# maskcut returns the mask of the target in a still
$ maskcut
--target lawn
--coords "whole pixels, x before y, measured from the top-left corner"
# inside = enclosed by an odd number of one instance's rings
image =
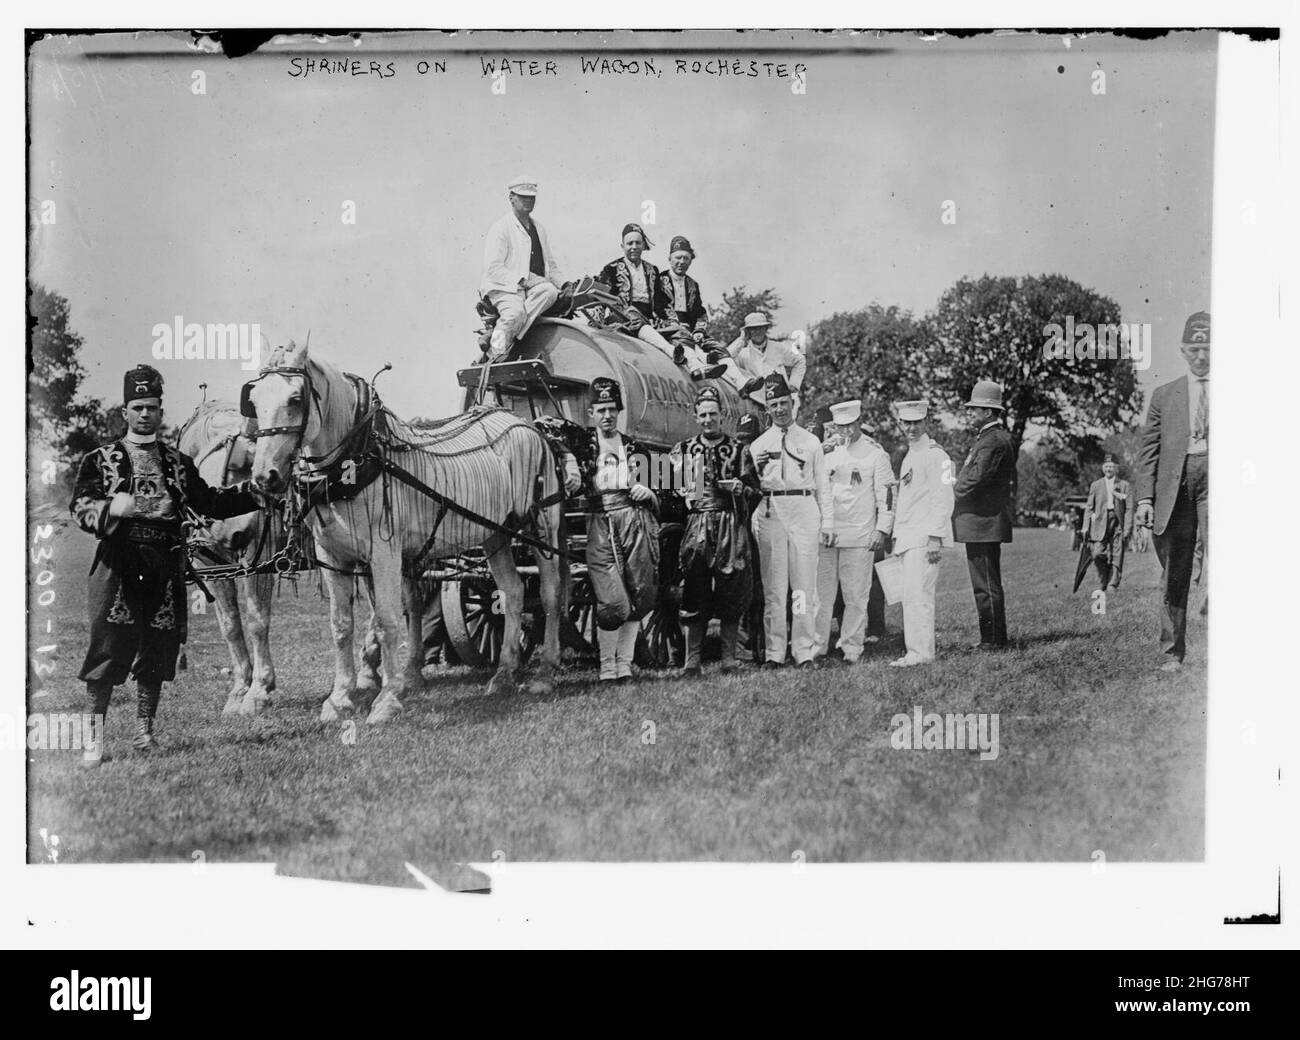
[[[332,679],[326,605],[312,576],[281,588],[271,632],[280,684],[276,708],[263,719],[222,720],[228,657],[213,614],[192,616],[187,669],[165,693],[159,719],[163,754],[138,759],[129,750],[135,686],[119,688],[108,723],[109,748],[118,756],[98,771],[82,771],[77,752],[29,751],[29,858],[44,860],[40,830],[60,836],[60,862],[276,861],[286,874],[409,884],[402,864],[544,860],[585,861],[807,861],[1088,861],[1098,849],[1111,861],[1186,861],[1204,858],[1205,624],[1198,616],[1190,623],[1188,668],[1175,677],[1155,672],[1159,568],[1154,553],[1130,555],[1123,587],[1104,615],[1092,614],[1086,593],[1069,594],[1075,558],[1064,531],[1021,529],[1002,557],[1013,650],[990,656],[960,650],[978,637],[970,586],[961,549],[944,553],[938,596],[939,661],[906,671],[886,667],[901,651],[901,609],[889,607],[890,637],[858,665],[719,676],[710,665],[702,682],[646,672],[631,686],[601,690],[589,670],[569,672],[549,694],[486,698],[486,674],[459,669],[439,673],[398,722],[386,728],[319,723],[316,715]],[[84,581],[92,539],[63,526],[55,543],[57,668],[28,706],[32,712],[84,711],[84,688],[73,679],[85,644]],[[918,706],[926,712],[998,713],[999,755],[990,761],[966,750],[904,750],[891,747],[892,717]]]

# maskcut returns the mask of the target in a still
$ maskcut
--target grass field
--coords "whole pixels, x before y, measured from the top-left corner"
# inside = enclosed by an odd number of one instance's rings
[[[702,682],[644,673],[633,686],[600,690],[591,671],[571,672],[546,696],[485,697],[486,675],[461,669],[439,674],[391,727],[321,725],[316,712],[332,681],[326,607],[313,577],[279,594],[272,632],[280,685],[276,709],[262,720],[222,720],[228,658],[212,613],[192,617],[187,670],[164,694],[158,733],[167,751],[144,760],[128,750],[135,686],[118,688],[107,729],[114,762],[85,773],[73,751],[29,752],[29,859],[46,859],[39,831],[60,835],[60,862],[147,861],[276,861],[287,874],[410,884],[402,862],[580,860],[789,861],[801,851],[808,861],[1087,861],[1097,849],[1109,860],[1197,861],[1203,857],[1205,756],[1205,624],[1198,616],[1190,623],[1188,667],[1177,677],[1155,672],[1159,569],[1154,554],[1130,555],[1123,587],[1104,615],[1093,615],[1085,591],[1069,595],[1075,557],[1064,532],[1024,529],[1002,557],[1013,651],[993,656],[960,652],[978,634],[962,550],[946,551],[938,586],[939,661],[904,671],[885,666],[901,652],[901,609],[889,607],[891,637],[858,665],[719,676],[710,665]],[[65,526],[55,541],[58,653],[56,672],[28,705],[32,712],[83,711],[84,688],[73,679],[85,646],[84,583],[93,540]],[[891,718],[918,705],[926,712],[998,713],[1000,754],[992,761],[963,750],[900,750],[890,746]]]

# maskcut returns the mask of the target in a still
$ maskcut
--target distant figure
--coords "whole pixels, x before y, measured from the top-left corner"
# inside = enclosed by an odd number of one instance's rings
[[[1110,594],[1118,589],[1121,580],[1125,551],[1133,530],[1133,505],[1130,500],[1130,487],[1128,482],[1118,477],[1118,465],[1114,455],[1106,454],[1103,464],[1103,476],[1091,484],[1081,528],[1084,536],[1088,539],[1101,590]]]
[[[999,649],[1007,644],[1004,596],[1000,566],[1001,544],[1012,540],[1012,498],[1016,469],[1015,454],[1010,433],[1003,424],[1003,388],[995,382],[983,381],[977,383],[965,408],[977,435],[953,488],[955,504],[952,520],[955,540],[965,543],[969,570],[979,618],[980,640],[971,650]]]
[[[953,511],[952,465],[945,451],[928,437],[928,402],[924,400],[897,401],[893,405],[909,447],[901,464],[894,529],[894,552],[902,558],[903,603],[905,655],[889,663],[894,667],[909,667],[930,662],[935,658],[935,594],[943,547],[949,544]]]
[[[759,553],[765,600],[764,620],[766,659],[762,667],[773,668],[784,666],[788,644],[798,667],[812,668],[816,641],[818,544],[833,544],[833,508],[822,446],[814,436],[794,423],[792,392],[781,373],[768,375],[764,389],[772,425],[749,446],[759,476],[762,499],[752,517],[752,528]],[[787,628],[787,601],[793,591],[793,623]]]
[[[833,511],[831,539],[822,543],[818,559],[816,639],[815,655],[822,657],[828,655],[831,623],[837,591],[843,596],[844,606],[837,645],[845,663],[856,664],[863,652],[874,555],[892,531],[893,517],[889,507],[889,489],[894,480],[889,458],[880,446],[864,436],[860,428],[861,400],[853,400],[831,406],[834,435],[833,449],[825,458]]]
[[[763,390],[765,377],[773,373],[780,373],[791,390],[794,414],[798,413],[800,391],[806,370],[806,359],[787,342],[784,336],[770,334],[771,322],[764,313],[755,311],[747,315],[741,333],[726,349],[735,364],[727,369],[727,377],[742,395],[753,396]]]
[[[1180,671],[1185,654],[1186,608],[1198,538],[1208,538],[1208,376],[1210,364],[1211,316],[1202,311],[1189,316],[1185,325],[1181,350],[1189,372],[1153,391],[1143,431],[1136,476],[1137,525],[1152,527],[1156,552],[1163,567],[1160,648],[1166,659],[1160,670],[1168,672]]]
[[[502,360],[515,341],[526,333],[536,319],[550,308],[559,298],[560,275],[545,230],[531,215],[536,203],[537,183],[530,177],[520,175],[507,187],[511,211],[493,224],[487,235],[485,250],[485,268],[479,291],[500,316],[480,345],[486,352],[488,361]]]

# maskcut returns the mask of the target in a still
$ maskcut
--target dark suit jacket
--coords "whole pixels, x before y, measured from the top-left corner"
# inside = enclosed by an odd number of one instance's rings
[[[1137,460],[1135,479],[1135,504],[1149,498],[1154,502],[1153,532],[1157,535],[1163,534],[1170,518],[1182,478],[1190,432],[1188,379],[1186,375],[1156,388],[1152,394]]]
[[[1105,478],[1101,477],[1091,485],[1085,509],[1090,518],[1088,523],[1087,536],[1090,541],[1102,541],[1106,536],[1106,503]],[[1130,483],[1120,478],[1115,478],[1114,509],[1124,539],[1131,537],[1133,528],[1133,516],[1136,505],[1132,498]]]
[[[959,542],[1012,542],[1013,510],[1012,499],[1016,474],[1016,461],[1010,432],[999,422],[983,430],[978,436],[954,485],[954,505],[953,522],[954,539]]]
[[[686,310],[675,310],[674,291],[671,271],[666,269],[659,273],[658,282],[666,308],[663,318],[676,321],[690,332],[706,332],[705,320],[706,314],[699,285],[689,274],[683,275],[686,288]]]
[[[605,265],[597,276],[597,280],[608,286],[612,293],[620,297],[625,304],[632,305],[631,267],[625,258],[618,258]],[[672,314],[672,300],[671,291],[665,294],[658,269],[655,265],[643,259],[642,264],[646,272],[648,293],[650,297],[649,312],[646,316],[654,322]]]

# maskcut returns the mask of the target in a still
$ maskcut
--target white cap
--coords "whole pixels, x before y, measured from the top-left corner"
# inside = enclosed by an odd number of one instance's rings
[[[929,406],[927,400],[916,400],[912,401],[898,401],[893,404],[899,420],[914,421],[926,418]]]
[[[508,189],[512,193],[524,196],[537,196],[537,183],[535,179],[530,176],[521,174],[512,179]]]
[[[861,413],[861,400],[855,400],[832,405],[830,407],[834,424],[839,425],[849,425],[859,420]]]

